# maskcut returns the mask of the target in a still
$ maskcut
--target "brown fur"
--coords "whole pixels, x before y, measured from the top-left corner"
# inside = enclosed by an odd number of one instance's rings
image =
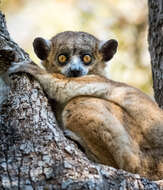
[[[90,75],[74,78],[68,78],[60,74],[60,71],[53,62],[55,58],[56,52],[59,48],[69,46],[69,48],[75,47],[76,49],[86,47],[87,43],[91,46],[96,53],[96,57],[98,57],[98,65],[96,60],[95,65],[88,74],[92,73],[97,74],[100,70],[98,66],[100,58],[100,52],[97,52],[97,42],[100,43],[96,38],[83,33],[76,34],[78,33],[66,32],[58,35],[52,39],[52,48],[47,59],[43,63],[47,70],[42,69],[36,65],[28,63],[17,64],[11,68],[11,72],[17,72],[22,71],[30,73],[39,81],[50,98],[56,99],[62,108],[62,114],[59,113],[63,129],[65,131],[66,135],[75,140],[83,146],[89,158],[97,162],[109,165],[118,168],[124,169],[131,172],[140,174],[145,177],[158,180],[163,178],[163,111],[146,95],[139,90],[123,83],[115,82],[98,75]],[[85,35],[87,37],[81,37]]]

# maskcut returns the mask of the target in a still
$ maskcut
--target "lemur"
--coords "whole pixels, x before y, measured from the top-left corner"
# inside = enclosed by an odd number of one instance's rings
[[[118,42],[112,39],[102,43],[101,41],[92,35],[84,32],[77,32],[67,31],[58,34],[49,40],[44,39],[39,37],[34,40],[33,45],[35,53],[41,60],[42,68],[32,62],[24,62],[14,63],[8,72],[10,74],[18,72],[25,72],[30,74],[38,80],[47,94],[49,98],[54,99],[61,105],[61,111],[58,111],[60,117],[58,117],[65,135],[77,142],[83,147],[88,157],[96,162],[108,165],[117,168],[123,169],[134,173],[138,173],[145,177],[153,179],[163,179],[163,111],[146,95],[139,90],[129,85],[111,80],[104,76],[104,70],[106,63],[113,57],[117,50]]]

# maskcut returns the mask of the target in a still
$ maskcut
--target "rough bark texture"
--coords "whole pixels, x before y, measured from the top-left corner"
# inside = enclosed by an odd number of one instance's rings
[[[57,125],[53,111],[49,102],[38,82],[36,81],[28,75],[22,74],[18,74],[11,77],[11,89],[6,100],[3,103],[0,113],[0,189],[5,189],[41,190],[45,189],[68,190],[80,190],[89,189],[93,190],[124,189],[144,189],[149,190],[160,189],[163,185],[159,182],[153,182],[139,176],[132,174],[106,166],[90,162],[74,143],[64,137],[63,133]],[[4,17],[0,12],[0,66],[2,73],[7,69],[13,59],[18,61],[20,60],[29,59],[28,55],[16,44],[11,40],[5,25]]]
[[[148,37],[149,43],[149,49],[151,57],[152,70],[153,80],[153,85],[155,98],[158,104],[162,109],[163,107],[163,1],[161,0],[148,0],[149,12],[149,33]]]

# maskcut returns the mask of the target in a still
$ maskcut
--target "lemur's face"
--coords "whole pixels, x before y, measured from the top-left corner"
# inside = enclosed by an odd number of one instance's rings
[[[35,52],[40,59],[41,59],[43,64],[48,71],[52,73],[60,73],[68,77],[77,77],[89,74],[99,74],[100,70],[101,70],[105,67],[104,61],[108,61],[112,58],[116,51],[118,44],[116,40],[110,40],[105,43],[102,46],[101,43],[98,39],[91,35],[87,33],[83,32],[73,32],[70,31],[61,33],[55,36],[49,41],[42,38],[36,38],[33,43]]]

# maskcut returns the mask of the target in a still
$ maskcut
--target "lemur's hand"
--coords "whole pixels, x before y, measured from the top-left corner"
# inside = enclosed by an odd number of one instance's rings
[[[28,73],[34,76],[40,74],[46,73],[46,70],[38,66],[38,65],[31,61],[32,62],[28,61],[24,61],[20,62],[13,62],[11,66],[8,70],[8,73],[9,75],[14,73],[23,72]]]

